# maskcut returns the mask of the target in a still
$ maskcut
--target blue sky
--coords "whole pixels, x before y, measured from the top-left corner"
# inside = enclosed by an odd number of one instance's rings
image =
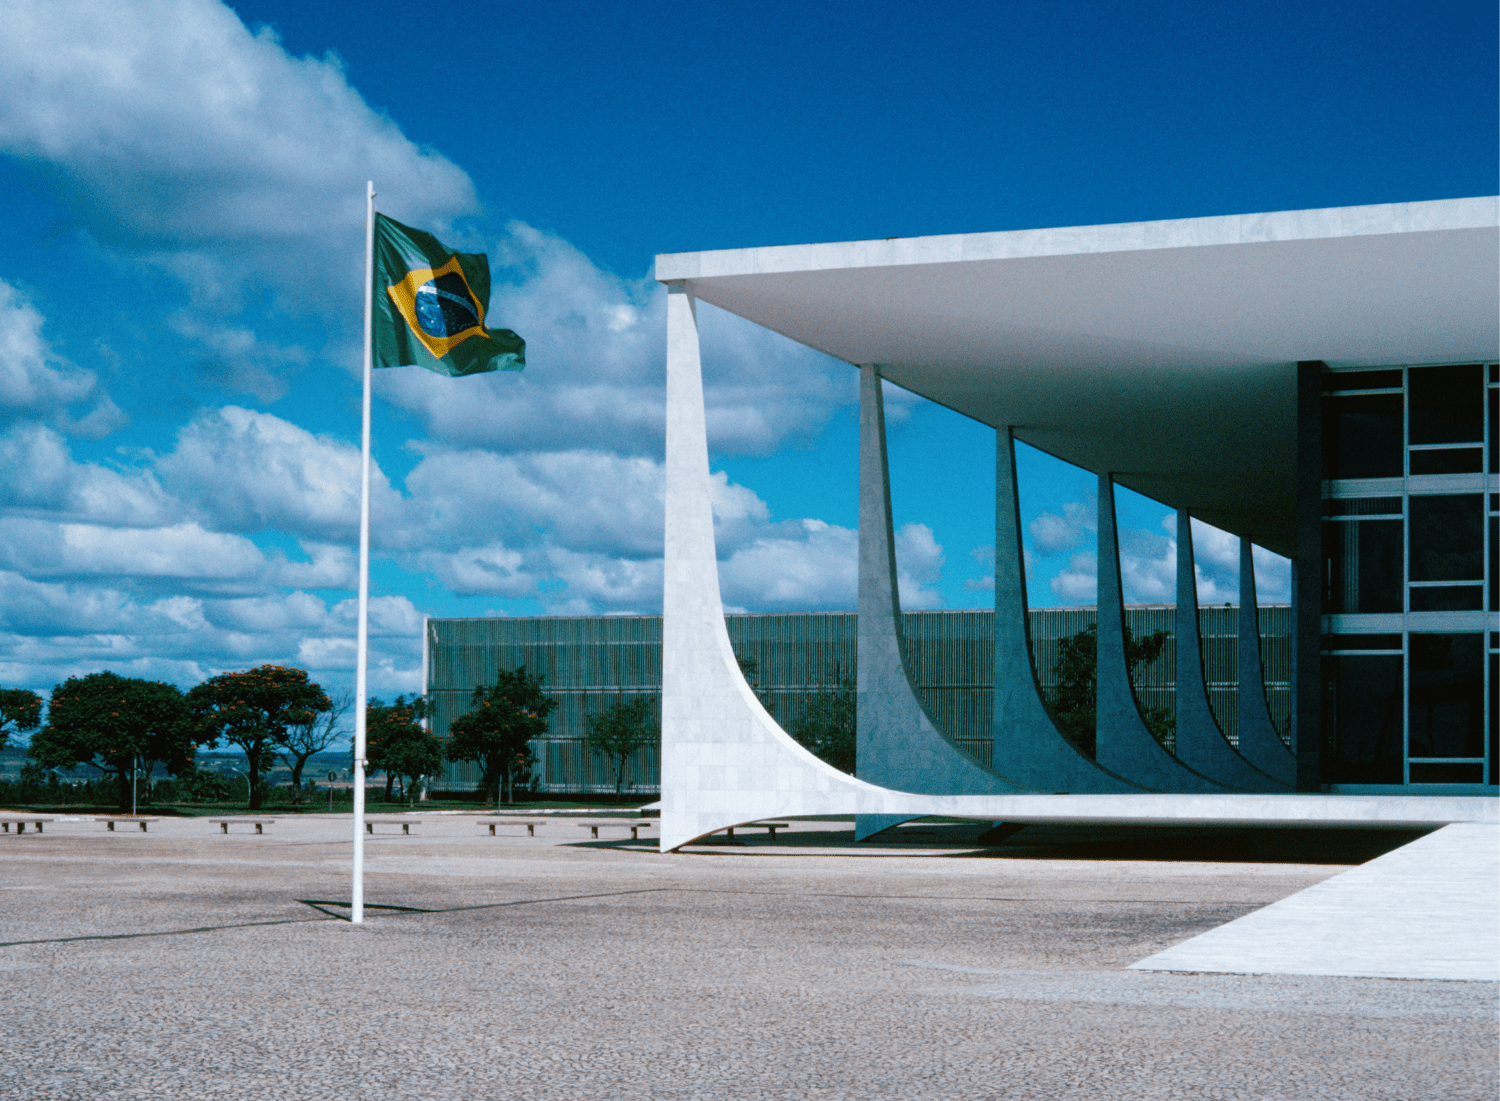
[[[1166,218],[1496,193],[1496,16],[1493,4],[877,4],[557,5],[18,0],[0,48],[0,513],[0,684],[38,689],[102,668],[181,683],[266,661],[303,665],[330,688],[351,682],[363,181],[375,178],[383,211],[490,257],[496,285],[490,315],[529,339],[527,372],[450,380],[412,368],[377,375],[373,691],[417,689],[420,616],[659,611],[663,297],[649,276],[655,252]],[[853,607],[857,431],[853,369],[705,308],[705,364],[726,602],[749,611]],[[985,606],[993,526],[993,432],[916,398],[888,396],[899,563],[908,607]],[[1092,602],[1094,477],[1027,450],[1020,466],[1034,606]],[[1120,492],[1127,599],[1170,600],[1174,547],[1161,505]],[[1233,539],[1200,530],[1200,600],[1234,599],[1238,555]],[[1285,599],[1287,564],[1267,555],[1257,572],[1264,600]]]

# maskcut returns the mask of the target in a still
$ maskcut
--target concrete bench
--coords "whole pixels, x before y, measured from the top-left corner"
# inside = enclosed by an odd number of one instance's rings
[[[263,834],[263,826],[274,824],[275,818],[270,818],[237,817],[235,818],[210,819],[211,824],[216,824],[220,826],[221,834],[228,835],[230,825],[238,824],[253,825],[255,834]]]
[[[528,836],[535,836],[535,828],[539,825],[546,825],[545,821],[518,819],[480,819],[479,824],[488,826],[490,836],[496,836],[496,826],[525,826]]]
[[[15,824],[17,835],[24,834],[27,822],[34,823],[35,831],[39,834],[43,833],[43,824],[56,821],[53,817],[28,816],[12,816],[0,818],[0,827],[5,833],[9,833],[11,824]]]
[[[136,817],[128,815],[120,815],[111,817],[96,817],[94,821],[106,823],[107,832],[115,832],[115,822],[133,823],[139,825],[140,831],[144,833],[148,832],[148,824],[161,820],[156,817]]]
[[[375,825],[401,825],[401,832],[405,835],[409,835],[411,826],[420,824],[421,820],[390,818],[377,819],[373,818],[365,818],[365,825],[366,833],[373,836]]]
[[[776,830],[789,828],[789,824],[784,822],[754,822],[730,827],[726,830],[728,838],[733,840],[736,828],[742,830],[755,828],[768,830],[771,840],[775,840]]]
[[[599,828],[615,828],[622,829],[629,828],[632,840],[638,840],[638,829],[648,827],[654,824],[653,820],[601,819],[594,821],[577,823],[582,828],[587,828],[591,830],[591,836],[597,840]]]

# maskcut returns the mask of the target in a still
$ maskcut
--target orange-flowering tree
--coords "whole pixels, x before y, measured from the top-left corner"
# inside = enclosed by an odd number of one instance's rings
[[[0,689],[0,748],[6,747],[9,733],[34,730],[40,725],[41,699],[37,693],[26,689]]]
[[[276,749],[287,745],[290,728],[310,723],[317,714],[331,708],[330,698],[302,669],[265,665],[244,671],[224,673],[206,680],[189,691],[187,701],[204,741],[216,745],[221,738],[239,746],[246,753],[250,792],[249,809],[259,809],[263,800],[262,778],[274,763]]]
[[[447,754],[449,760],[478,760],[482,770],[482,790],[487,794],[493,791],[498,805],[501,798],[501,783],[512,789],[515,774],[529,767],[532,757],[530,742],[547,731],[548,716],[558,705],[558,701],[541,691],[542,677],[528,675],[524,665],[512,671],[499,670],[495,684],[474,689],[471,710],[451,723]]]
[[[422,726],[422,719],[427,715],[427,703],[421,696],[396,696],[392,704],[387,705],[379,699],[371,699],[366,707],[367,759],[371,770],[383,770],[386,774],[386,801],[390,802],[395,779],[401,778],[408,804],[412,803],[416,789],[422,779],[439,776],[442,770],[443,750],[440,740]]]
[[[175,685],[125,677],[107,671],[70,679],[54,688],[50,698],[47,723],[31,740],[27,755],[43,768],[69,768],[85,762],[116,779],[120,810],[128,811],[131,805],[131,775],[138,757],[143,763],[160,762],[174,775],[191,770],[199,737],[189,716],[183,695]]]

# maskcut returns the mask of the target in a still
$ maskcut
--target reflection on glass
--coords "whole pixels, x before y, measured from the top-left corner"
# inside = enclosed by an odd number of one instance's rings
[[[1481,585],[1414,587],[1410,590],[1410,608],[1411,612],[1436,611],[1478,611],[1482,609],[1483,599],[1483,589]]]
[[[1361,371],[1349,371],[1329,372],[1323,376],[1323,390],[1328,391],[1339,391],[1377,389],[1400,389],[1403,385],[1401,369],[1396,368]]]
[[[1488,469],[1490,474],[1500,473],[1500,441],[1497,441],[1497,434],[1500,434],[1500,389],[1491,388],[1488,392],[1488,400],[1490,432],[1489,460]]]
[[[1329,517],[1340,516],[1378,516],[1399,517],[1403,515],[1403,502],[1401,497],[1380,496],[1382,497],[1362,497],[1324,500],[1323,507],[1324,515]]]
[[[1490,784],[1500,783],[1500,689],[1500,654],[1492,652],[1489,656],[1489,667],[1491,691],[1488,720],[1489,730],[1489,750],[1490,768],[1488,780]],[[1492,648],[1497,643],[1491,641]]]
[[[1384,395],[1332,396],[1325,399],[1323,421],[1324,455],[1328,465],[1325,476],[1328,480],[1403,476],[1403,397],[1399,394]]]
[[[1492,515],[1489,519],[1489,611],[1494,612],[1500,611],[1500,517]],[[1500,697],[1500,685],[1496,685],[1495,694]]]
[[[1479,634],[1444,635],[1410,634],[1410,685],[1409,750],[1411,757],[1480,757],[1484,754],[1483,719],[1483,636]]]
[[[1482,448],[1446,448],[1427,450],[1414,450],[1409,453],[1410,474],[1416,476],[1468,473],[1479,473],[1482,469]]]
[[[1484,375],[1482,365],[1413,368],[1408,373],[1409,417],[1409,444],[1468,443],[1482,444],[1484,439]]]
[[[1452,762],[1442,763],[1413,763],[1409,766],[1411,783],[1479,784],[1483,782],[1483,762],[1462,763]]]
[[[1479,494],[1412,496],[1409,501],[1411,570],[1410,581],[1483,580],[1483,496]]]
[[[1403,538],[1401,520],[1359,520],[1355,521],[1325,522],[1323,539],[1327,590],[1325,594],[1325,612],[1332,614],[1404,612]]]
[[[1344,651],[1403,651],[1402,635],[1398,633],[1379,633],[1377,634],[1331,634],[1324,637],[1322,650],[1329,652]]]
[[[1402,733],[1402,657],[1398,655],[1327,656],[1323,660],[1324,679],[1323,724],[1326,747],[1323,773],[1327,782],[1347,784],[1400,784],[1404,783]]]

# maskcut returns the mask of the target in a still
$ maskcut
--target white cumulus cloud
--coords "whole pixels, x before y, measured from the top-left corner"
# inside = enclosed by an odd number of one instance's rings
[[[358,253],[366,179],[378,180],[390,212],[431,222],[478,209],[468,176],[448,160],[409,141],[392,121],[370,108],[348,82],[337,58],[292,57],[269,31],[251,32],[231,9],[215,0],[35,0],[6,6],[6,33],[0,36],[0,151],[48,167],[90,233],[110,247],[155,259],[187,280],[201,298],[232,294],[251,270],[281,289],[314,296],[299,303],[304,310],[324,307],[328,281],[323,262],[329,254]]]
[[[650,279],[626,280],[603,271],[571,244],[520,223],[512,223],[491,256],[498,283],[492,293],[490,321],[518,331],[527,341],[528,368],[522,373],[497,373],[452,380],[418,369],[381,371],[376,380],[380,395],[416,415],[430,437],[454,448],[485,447],[504,451],[599,450],[654,457],[662,454],[665,418],[665,291]],[[767,454],[788,442],[812,439],[838,407],[856,400],[858,375],[853,368],[705,304],[699,304],[707,423],[711,449],[722,453]]]
[[[236,320],[251,304],[327,325],[336,343],[350,339],[357,325],[366,181],[376,180],[383,212],[462,239],[454,220],[480,212],[468,174],[442,155],[411,142],[392,120],[370,107],[350,84],[337,57],[293,57],[269,30],[252,31],[219,0],[31,0],[6,5],[0,43],[0,152],[39,166],[83,232],[113,256],[170,273],[187,291],[186,303],[173,311],[168,326],[195,349],[198,378],[269,402],[286,392],[286,376],[307,361],[303,349],[267,339]],[[75,429],[99,436],[119,422],[118,411],[102,402]]]
[[[1054,595],[1065,604],[1090,604],[1095,602],[1097,597],[1097,559],[1095,554],[1085,552],[1072,555],[1066,567],[1049,580],[1049,586]]]
[[[248,532],[275,529],[314,539],[351,541],[358,536],[360,451],[357,445],[312,433],[274,415],[228,406],[199,413],[179,434],[176,449],[156,465],[165,488],[204,524],[220,531]],[[388,533],[398,528],[404,504],[377,465],[372,464],[371,483],[372,530]]]
[[[1176,515],[1164,515],[1161,524],[1164,534],[1131,528],[1120,532],[1120,569],[1126,603],[1176,603]],[[1196,594],[1199,605],[1238,604],[1239,538],[1196,519],[1192,520]],[[1053,594],[1066,604],[1094,604],[1097,592],[1097,561],[1094,553],[1084,552],[1072,555],[1067,566],[1048,581]],[[1283,603],[1290,599],[1290,561],[1258,546],[1253,549],[1257,578],[1257,599],[1262,603]]]
[[[1032,545],[1037,555],[1048,556],[1077,549],[1097,527],[1097,502],[1092,499],[1082,502],[1069,502],[1063,505],[1060,513],[1042,512],[1027,526],[1032,538]]]
[[[44,318],[31,301],[11,284],[0,279],[0,416],[40,419],[73,435],[94,439],[101,438],[127,422],[125,416],[103,390],[94,372],[75,366],[55,354],[42,332]],[[86,411],[78,411],[82,405],[90,406]]]
[[[30,420],[16,423],[0,436],[0,509],[54,518],[131,526],[156,526],[178,517],[180,510],[149,470],[119,470],[102,465],[74,463],[67,442],[54,430]]]

